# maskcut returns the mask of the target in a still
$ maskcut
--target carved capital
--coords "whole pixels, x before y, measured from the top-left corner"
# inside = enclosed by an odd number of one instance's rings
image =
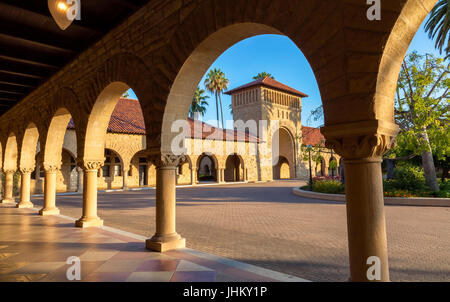
[[[391,148],[394,147],[396,142],[395,138],[398,132],[398,126],[395,124],[378,120],[371,121],[366,121],[322,127],[321,130],[326,139],[326,147],[334,150],[345,159],[351,159],[380,158]]]
[[[27,174],[31,173],[36,169],[28,167],[22,167],[24,168],[20,168],[21,175],[22,174]]]
[[[158,168],[174,167],[175,168],[179,166],[181,164],[187,161],[187,159],[186,155],[177,155],[166,153],[159,153],[157,154],[152,154],[148,156],[149,161],[153,164]]]
[[[61,163],[57,164],[53,163],[45,163],[44,161],[43,166],[43,168],[46,173],[55,173],[61,169]]]
[[[6,174],[13,174],[17,171],[16,170],[12,169],[7,169],[5,170],[4,168],[3,172]]]
[[[85,171],[98,171],[104,164],[104,159],[94,160],[90,160],[84,159],[82,160],[78,160],[78,165]]]

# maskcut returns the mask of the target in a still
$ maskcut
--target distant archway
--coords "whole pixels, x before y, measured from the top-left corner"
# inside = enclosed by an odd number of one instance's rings
[[[213,155],[208,153],[208,154],[204,153],[198,158],[197,163],[197,178],[199,182],[204,181],[215,181],[215,182],[219,181],[218,176],[217,178],[218,167],[218,163],[216,157]]]
[[[244,169],[244,163],[242,157],[236,154],[232,154],[227,157],[225,165],[224,176],[224,181],[227,182],[236,182],[245,180]]]

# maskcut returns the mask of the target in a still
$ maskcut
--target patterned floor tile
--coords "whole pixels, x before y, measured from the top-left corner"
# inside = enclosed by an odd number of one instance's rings
[[[109,260],[94,271],[97,272],[133,272],[142,264],[142,260]]]
[[[126,281],[129,282],[169,282],[171,279],[174,272],[135,272],[130,275]]]
[[[182,271],[178,272],[178,271],[173,274],[173,275],[170,281],[173,282],[215,282],[216,280],[216,273],[213,271],[202,271],[188,272]]]
[[[146,272],[151,271],[149,272],[162,271],[175,271],[178,265],[179,260],[149,260],[142,262],[142,264],[135,270],[138,272]]]
[[[65,265],[67,263],[63,262],[41,262],[37,263],[30,263],[12,272],[15,274],[19,274],[21,273],[28,274],[46,274],[51,272]]]
[[[191,271],[189,272],[196,271],[212,271],[212,269],[187,261],[183,260],[181,260],[178,265],[176,269],[176,271]]]

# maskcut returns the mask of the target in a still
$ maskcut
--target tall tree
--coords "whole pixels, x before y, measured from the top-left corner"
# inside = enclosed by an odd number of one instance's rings
[[[224,73],[219,69],[213,68],[215,69],[210,70],[205,80],[204,84],[207,90],[211,93],[215,95],[216,104],[217,126],[219,127],[219,110],[221,117],[222,127],[224,127],[223,112],[221,97],[222,93],[228,89],[229,81],[226,77]],[[220,108],[219,106],[220,103]]]
[[[399,145],[393,150],[394,154],[402,148],[408,148],[422,157],[422,165],[428,186],[435,191],[439,191],[433,157],[433,150],[444,149],[448,151],[439,151],[439,157],[449,151],[448,141],[436,138],[448,137],[448,130],[450,118],[449,113],[449,96],[450,82],[449,73],[450,64],[445,64],[444,59],[435,57],[431,55],[419,55],[416,51],[405,57],[399,77],[396,94],[395,107],[395,119],[400,128],[400,132],[397,138]]]
[[[428,34],[429,38],[436,39],[435,47],[439,50],[442,55],[443,50],[447,58],[445,59],[450,58],[450,0],[440,0],[435,6],[430,13],[430,16],[425,25],[425,30]]]
[[[195,91],[193,99],[190,108],[189,115],[192,119],[193,118],[195,117],[195,113],[199,113],[203,116],[206,112],[208,104],[209,103],[205,100],[209,98],[209,96],[205,95],[205,90],[201,89],[199,88],[201,87],[197,87],[196,91]]]
[[[265,79],[263,78],[269,77],[273,79],[275,78],[271,75],[271,74],[264,71],[265,72],[261,72],[257,74],[257,75],[253,77],[254,80]]]

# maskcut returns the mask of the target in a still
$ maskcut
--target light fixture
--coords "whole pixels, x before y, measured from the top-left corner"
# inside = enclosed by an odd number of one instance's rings
[[[60,29],[64,30],[68,28],[72,24],[73,20],[80,20],[80,10],[81,6],[80,4],[80,0],[48,0],[48,4],[49,10],[53,18]]]

